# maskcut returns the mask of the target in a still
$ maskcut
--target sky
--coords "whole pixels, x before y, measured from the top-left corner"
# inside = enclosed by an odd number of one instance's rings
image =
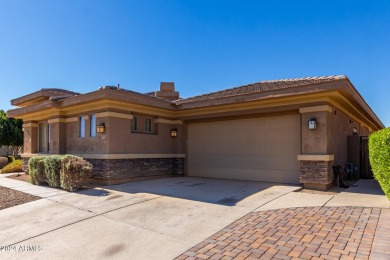
[[[44,88],[62,88],[83,93],[94,91],[100,86],[120,84],[123,88],[143,93],[158,90],[161,81],[173,81],[182,98],[265,80],[332,75],[346,75],[385,125],[390,127],[390,1],[334,1],[330,0],[282,1],[177,0],[127,0],[123,1],[79,0],[0,0],[0,109],[7,110],[11,108],[10,100]]]

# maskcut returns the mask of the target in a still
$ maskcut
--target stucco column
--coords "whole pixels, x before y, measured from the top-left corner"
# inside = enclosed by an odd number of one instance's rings
[[[52,119],[48,120],[50,134],[49,147],[49,153],[54,154],[65,154],[66,152],[66,124],[65,119],[59,118],[55,118],[57,119]]]
[[[332,168],[334,159],[334,155],[329,153],[329,133],[330,117],[332,110],[331,106],[325,105],[320,106],[304,107],[299,109],[301,116],[301,126],[302,154],[297,158],[300,162],[300,181],[304,186],[306,188],[325,190],[332,186],[334,179]],[[309,129],[308,125],[310,120],[315,120],[317,124],[315,129]]]
[[[23,123],[23,133],[24,139],[23,150],[22,159],[23,163],[22,167],[23,171],[28,172],[28,162],[31,156],[31,154],[37,153],[38,151],[38,123],[34,122]]]
[[[30,123],[24,123],[23,126],[24,141],[23,148],[23,153],[27,154],[31,154],[39,152],[38,151],[38,137],[38,123],[32,122],[28,122]]]

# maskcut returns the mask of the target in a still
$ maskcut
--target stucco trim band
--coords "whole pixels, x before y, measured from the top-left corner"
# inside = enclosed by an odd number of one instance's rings
[[[183,121],[179,120],[171,120],[159,118],[154,121],[155,123],[170,124],[183,124]]]
[[[108,111],[110,112],[104,112],[98,113],[96,114],[96,118],[107,117],[114,117],[128,119],[133,119],[133,115],[129,114],[120,113],[116,112],[112,112]]]
[[[334,161],[334,155],[298,155],[297,158],[297,160],[302,161]]]
[[[332,112],[332,107],[331,107],[327,105],[323,105],[319,106],[305,107],[299,108],[299,112],[302,113],[320,112]]]
[[[22,125],[23,128],[34,127],[38,127],[38,123],[26,123]]]
[[[71,118],[61,118],[49,119],[48,122],[49,124],[56,123],[62,123],[77,122],[78,120],[78,118],[77,117],[73,117]]]

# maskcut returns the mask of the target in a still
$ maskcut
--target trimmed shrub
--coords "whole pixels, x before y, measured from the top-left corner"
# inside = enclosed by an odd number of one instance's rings
[[[8,158],[6,157],[0,157],[0,169],[1,169],[7,165],[8,163]]]
[[[16,160],[6,166],[2,169],[2,173],[16,173],[23,172],[22,167],[22,160]]]
[[[13,163],[11,162],[15,161],[15,157],[11,155],[9,155],[8,157],[7,155],[8,161],[8,163]]]
[[[370,161],[374,175],[375,179],[377,179],[382,189],[388,198],[390,199],[390,128],[387,128],[376,132],[370,135],[369,140],[369,155]]]
[[[48,156],[44,158],[44,168],[46,181],[50,187],[60,187],[60,179],[61,161],[63,157],[64,156],[56,155],[51,155],[53,156]]]
[[[67,155],[63,157],[61,163],[61,167],[60,180],[61,186],[64,190],[71,191],[71,192],[76,191],[81,187],[87,183],[88,179],[91,175],[92,171],[92,164],[88,162],[82,158],[75,156]]]
[[[29,167],[29,172],[30,182],[33,184],[37,185],[41,185],[45,183],[45,162],[44,164],[45,157],[43,156],[37,156],[29,159],[28,165]]]

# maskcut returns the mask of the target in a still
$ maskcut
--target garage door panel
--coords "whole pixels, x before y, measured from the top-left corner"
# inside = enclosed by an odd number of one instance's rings
[[[299,183],[299,164],[297,160],[297,156],[300,152],[300,119],[299,115],[290,115],[288,116],[270,117],[249,119],[190,124],[188,127],[188,149],[187,153],[188,165],[188,175],[193,176],[239,179],[278,182]]]
[[[282,164],[279,157],[273,156],[252,157],[248,157],[244,156],[245,157],[216,157],[203,159],[202,157],[193,157],[192,162],[193,165],[207,165],[207,167],[220,168],[232,168],[243,169],[248,168],[248,165],[251,165],[251,168],[256,169],[267,169],[288,170],[296,166],[296,160],[285,160]]]
[[[270,174],[276,177],[271,180],[261,180],[263,181],[274,182],[291,183],[295,183],[296,181],[294,177],[290,171],[273,169],[258,169],[236,168],[223,168],[217,167],[219,168],[209,167],[195,167],[194,169],[199,173],[196,177],[203,177],[224,178],[231,179],[248,180],[259,181],[258,176],[266,175]]]

